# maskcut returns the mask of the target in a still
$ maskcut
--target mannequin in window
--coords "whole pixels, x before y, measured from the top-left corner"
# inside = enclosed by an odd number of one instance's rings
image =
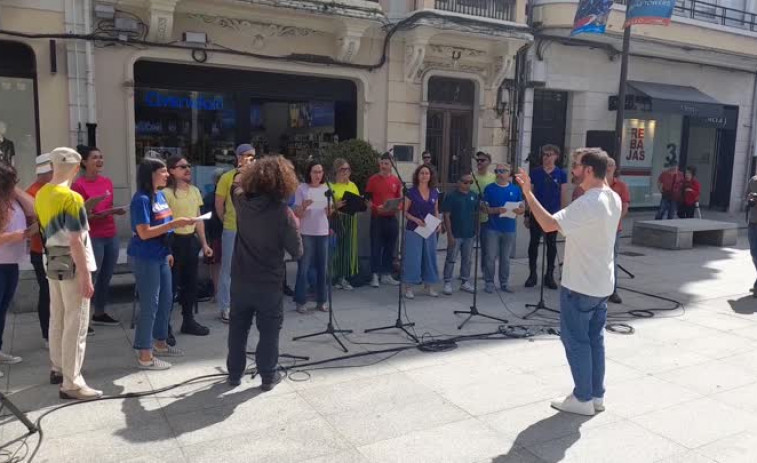
[[[7,127],[6,122],[0,121],[0,161],[4,162],[9,165],[13,165],[13,161],[15,156],[15,150],[14,143],[10,140],[5,137]]]

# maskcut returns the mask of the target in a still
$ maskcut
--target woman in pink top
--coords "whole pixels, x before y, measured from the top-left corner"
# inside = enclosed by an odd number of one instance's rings
[[[32,234],[26,230],[26,215],[34,216],[33,199],[27,194],[16,187],[18,181],[15,169],[11,166],[0,162],[0,348],[2,348],[2,340],[6,316],[8,309],[16,291],[19,279],[19,264],[26,257],[26,239]],[[0,350],[0,364],[15,364],[23,361],[20,357],[7,354]],[[38,232],[38,228],[31,227],[30,230],[34,229]]]
[[[122,215],[126,212],[126,208],[113,208],[113,198],[114,190],[112,182],[108,177],[101,175],[104,164],[103,155],[97,147],[79,147],[79,152],[82,157],[82,167],[83,175],[74,182],[72,189],[82,195],[85,201],[100,201],[93,205],[87,205],[88,218],[90,227],[90,235],[97,266],[97,270],[93,279],[95,291],[92,303],[94,307],[93,324],[98,325],[116,326],[120,323],[105,312],[109,285],[118,259],[120,246],[118,238],[114,215]]]

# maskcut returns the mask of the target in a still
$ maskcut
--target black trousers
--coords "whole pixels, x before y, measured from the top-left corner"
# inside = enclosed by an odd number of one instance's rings
[[[235,297],[233,293],[231,300],[228,346],[227,368],[230,378],[238,379],[244,374],[247,358],[247,341],[254,317],[259,334],[259,338],[256,350],[256,365],[263,382],[270,382],[274,376],[279,354],[279,336],[283,321],[283,293],[280,288],[270,288],[264,291],[257,291],[246,293],[244,297]]]
[[[393,269],[394,253],[396,249],[398,236],[399,236],[398,220],[396,216],[373,216],[371,219],[370,234],[371,242],[371,267],[373,273],[382,274],[393,274]]]
[[[557,237],[557,231],[545,234],[534,218],[531,218],[530,239],[528,253],[530,271],[535,272],[539,253],[540,241],[543,234],[545,237],[547,248],[547,272],[554,271],[555,267],[555,262],[557,254],[557,247],[556,243]]]
[[[37,308],[40,326],[43,338],[47,340],[48,338],[50,314],[50,297],[49,286],[43,262],[43,254],[30,252],[30,260],[33,266],[39,289]]]
[[[681,218],[694,218],[696,208],[695,205],[685,205],[682,203],[680,203],[678,209],[678,216]]]
[[[200,243],[195,234],[185,235],[174,234],[172,245],[172,251],[174,258],[174,265],[172,270],[173,292],[179,291],[179,302],[182,309],[182,313],[183,317],[193,318],[193,309],[197,300],[198,286],[198,272]]]

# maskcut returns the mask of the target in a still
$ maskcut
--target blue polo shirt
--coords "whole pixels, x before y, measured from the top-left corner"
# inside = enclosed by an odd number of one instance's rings
[[[511,182],[507,186],[503,186],[493,183],[485,188],[483,196],[484,201],[491,207],[503,207],[508,202],[518,202],[523,200],[522,192],[520,188]],[[516,230],[516,219],[499,217],[499,214],[491,214],[489,219],[485,224],[485,228],[491,230],[503,233],[514,233]]]
[[[551,214],[558,212],[561,208],[561,189],[563,184],[567,183],[567,175],[563,170],[557,167],[548,175],[542,166],[532,170],[530,175],[533,187],[533,192],[537,199],[547,211]]]

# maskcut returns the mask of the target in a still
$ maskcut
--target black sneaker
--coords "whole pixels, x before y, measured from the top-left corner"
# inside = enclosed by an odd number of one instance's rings
[[[93,315],[92,320],[92,325],[111,326],[117,326],[121,323],[119,321],[113,318],[106,313],[101,314],[97,314]]]
[[[621,297],[615,292],[609,297],[609,300],[611,303],[620,304],[623,302]]]
[[[233,387],[237,387],[241,385],[241,377],[233,377],[229,376],[228,381],[229,386]]]
[[[87,337],[88,336],[94,336],[95,332],[93,328],[92,327],[88,327]]]
[[[181,328],[181,333],[190,335],[199,336],[205,336],[209,334],[210,330],[206,327],[200,324],[194,319],[190,319],[183,322]]]
[[[261,386],[262,391],[266,392],[270,391],[278,384],[283,380],[283,375],[278,371],[274,373],[272,378],[268,380],[264,380]]]
[[[532,287],[536,286],[537,282],[537,277],[535,273],[530,273],[529,277],[528,278],[525,283],[525,287]]]
[[[556,282],[552,273],[547,273],[545,277],[544,278],[544,285],[548,288],[554,290],[558,289],[558,286]]]
[[[166,341],[167,344],[172,347],[176,345],[176,340],[174,335],[172,329],[171,325],[169,323],[168,334]]]
[[[294,296],[294,292],[292,289],[292,288],[285,284],[283,287],[283,294],[288,297],[292,297]]]
[[[63,380],[63,375],[54,371],[51,371],[49,377],[49,381],[51,385],[58,385],[62,384]]]

